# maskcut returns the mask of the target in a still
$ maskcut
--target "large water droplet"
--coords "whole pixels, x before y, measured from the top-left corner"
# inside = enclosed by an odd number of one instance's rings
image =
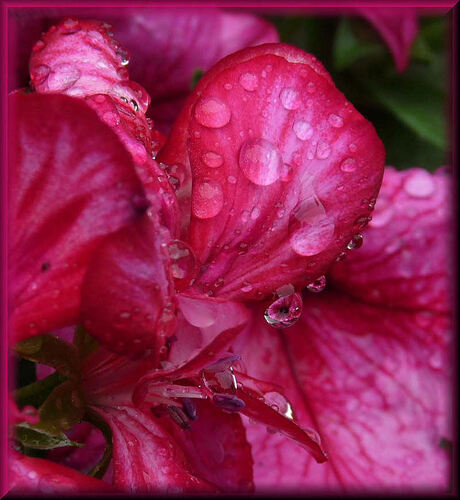
[[[273,143],[261,138],[248,140],[241,147],[239,158],[239,165],[245,176],[252,182],[257,185],[266,186],[271,184],[279,179],[282,165],[282,158],[279,150]]]
[[[294,110],[300,108],[301,102],[298,89],[292,88],[284,88],[280,93],[280,99],[282,104],[285,109],[290,110]]]
[[[430,174],[428,172],[420,170],[412,173],[408,176],[404,182],[404,189],[408,195],[417,198],[426,198],[432,195],[434,191],[435,186]]]
[[[275,410],[291,420],[294,418],[292,406],[291,405],[284,395],[277,392],[269,392],[264,394],[264,398],[266,403],[270,405]]]
[[[196,105],[194,114],[197,121],[202,125],[209,128],[220,128],[229,123],[231,116],[231,112],[228,106],[218,98],[214,97],[204,97]]]
[[[185,243],[179,240],[172,240],[168,246],[169,255],[171,260],[171,270],[175,283],[176,289],[183,289],[190,285],[190,281],[194,278],[197,265],[193,250]]]
[[[203,161],[208,167],[212,168],[216,168],[220,167],[223,163],[223,158],[220,154],[210,151],[204,153],[202,157]]]
[[[326,277],[323,275],[318,278],[307,285],[307,290],[314,293],[318,293],[323,291],[325,289],[326,285]]]
[[[53,91],[60,91],[67,90],[77,82],[81,75],[79,69],[71,64],[63,63],[54,68],[53,73],[52,71],[48,77],[48,88]]]
[[[293,250],[298,254],[304,256],[308,256],[315,255],[326,249],[333,237],[335,225],[332,217],[328,217],[324,208],[318,198],[314,197],[303,202],[294,214],[298,222],[293,225],[294,229],[290,237],[290,244]]]
[[[265,311],[264,316],[267,323],[277,328],[282,327],[282,328],[291,326],[301,317],[303,304],[301,295],[298,293],[292,293],[292,294],[281,296],[270,305]]]
[[[311,138],[313,134],[313,129],[309,122],[302,121],[296,121],[293,126],[293,130],[298,139],[305,141]]]
[[[240,85],[246,90],[249,91],[253,91],[257,89],[258,87],[258,76],[252,73],[244,73],[240,75],[239,81]]]
[[[206,181],[194,185],[192,197],[192,211],[195,216],[202,219],[212,218],[220,212],[223,206],[224,197],[221,185],[217,181],[211,180]]]

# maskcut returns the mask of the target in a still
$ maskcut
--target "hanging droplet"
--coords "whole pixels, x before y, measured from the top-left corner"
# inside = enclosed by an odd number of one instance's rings
[[[326,277],[323,275],[318,278],[307,285],[307,290],[314,293],[318,293],[323,291],[325,289],[326,285]]]
[[[290,293],[292,294],[282,296],[273,302],[266,310],[264,314],[264,317],[267,323],[277,328],[281,327],[282,328],[289,327],[298,321],[302,313],[303,304],[301,295],[298,293]]]
[[[190,282],[195,276],[197,265],[196,259],[192,249],[185,243],[179,240],[174,240],[169,243],[168,248],[169,254],[171,261],[171,270],[175,283],[176,290],[184,289],[189,286]]]
[[[361,247],[363,242],[363,235],[361,234],[358,234],[354,235],[346,247],[350,250],[357,249]]]

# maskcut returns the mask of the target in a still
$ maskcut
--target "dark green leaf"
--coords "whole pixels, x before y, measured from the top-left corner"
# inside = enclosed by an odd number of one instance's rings
[[[14,394],[14,398],[20,409],[26,405],[30,405],[36,408],[42,405],[51,393],[53,389],[65,381],[65,377],[56,372],[55,372],[47,377],[19,389]]]
[[[195,69],[194,73],[192,75],[190,85],[191,90],[193,90],[196,86],[204,74],[205,73],[204,70],[197,68],[199,69]]]
[[[88,408],[85,415],[85,420],[89,422],[99,428],[103,434],[106,440],[106,447],[103,456],[98,464],[88,473],[94,477],[102,479],[103,478],[112,458],[113,444],[112,436],[112,432],[110,427],[105,420],[100,417],[97,413]]]
[[[77,348],[79,355],[80,359],[81,359],[88,355],[96,349],[97,349],[98,345],[97,341],[81,326],[77,326],[75,330],[73,342]]]
[[[79,362],[78,349],[73,345],[49,334],[45,334],[27,339],[17,344],[14,348],[20,356],[28,360],[54,367],[57,371],[70,378],[78,379],[79,373]]]
[[[55,434],[51,434],[43,430],[25,423],[22,423],[16,426],[16,437],[21,444],[27,448],[47,450],[67,446],[74,446],[81,447],[83,444],[72,441],[63,433]]]

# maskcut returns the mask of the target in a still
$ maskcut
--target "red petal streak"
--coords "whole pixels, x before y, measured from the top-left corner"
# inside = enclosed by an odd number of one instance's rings
[[[106,483],[101,480],[80,473],[70,468],[47,460],[25,456],[11,450],[9,453],[9,476],[11,491],[13,495],[19,494],[36,495],[68,495],[102,493],[116,493],[116,490]]]
[[[385,173],[381,191],[369,226],[364,232],[364,245],[358,250],[352,251],[344,261],[338,263],[333,267],[331,275],[334,284],[345,290],[350,294],[367,302],[416,310],[423,309],[446,312],[451,309],[450,299],[451,293],[448,282],[453,260],[450,256],[451,240],[451,223],[450,176],[440,171],[433,175],[422,169],[412,169],[400,172],[388,167]]]
[[[82,308],[83,324],[94,337],[109,349],[120,354],[132,357],[157,357],[161,354],[167,336],[172,335],[175,325],[175,312],[174,293],[169,268],[169,257],[166,246],[170,234],[157,222],[155,214],[151,213],[151,217],[146,216],[109,238],[97,253],[88,270],[84,285]]]
[[[246,438],[245,429],[238,414],[225,412],[218,409],[209,401],[194,400],[197,410],[197,419],[190,422],[190,430],[184,431],[170,421],[169,430],[185,452],[199,475],[225,492],[238,491],[253,491],[252,472],[252,461],[251,450]]]
[[[192,471],[192,467],[180,446],[161,426],[154,418],[146,415],[138,410],[129,407],[119,406],[115,408],[97,408],[98,413],[108,422],[112,429],[114,450],[113,454],[114,474],[114,483],[118,488],[131,493],[151,493],[211,492],[216,490],[209,483],[195,475]]]
[[[14,342],[77,322],[80,300],[80,289],[83,276],[92,253],[105,236],[117,230],[138,215],[135,200],[144,196],[129,155],[112,131],[99,121],[95,113],[76,100],[63,96],[16,95],[10,98],[10,115],[9,220],[9,268],[10,322]]]
[[[221,296],[242,299],[260,299],[289,282],[300,288],[321,275],[344,248],[355,232],[354,220],[369,213],[370,207],[361,205],[361,200],[377,196],[383,172],[384,149],[371,124],[364,119],[335,87],[323,66],[312,56],[296,48],[279,44],[267,44],[241,51],[222,60],[203,77],[187,102],[168,141],[158,157],[162,162],[190,161],[193,177],[189,239],[197,257],[205,266],[197,284],[201,290]]]
[[[248,423],[248,436],[253,450],[256,489],[263,491],[272,487],[310,491],[317,488],[324,490],[351,490],[396,488],[429,491],[445,489],[448,483],[448,460],[446,452],[439,447],[441,437],[450,437],[447,351],[449,323],[447,318],[437,313],[418,313],[367,305],[334,292],[324,292],[306,300],[302,319],[289,329],[275,331],[263,322],[261,309],[236,346],[251,375],[281,384],[301,426],[314,426],[320,434],[329,455],[328,463],[318,466],[301,450],[280,436],[268,435],[257,426]]]

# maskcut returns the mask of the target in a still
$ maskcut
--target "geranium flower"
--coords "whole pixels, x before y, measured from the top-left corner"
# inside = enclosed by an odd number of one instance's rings
[[[209,483],[221,490],[246,489],[251,483],[247,470],[251,462],[239,415],[224,413],[236,409],[262,421],[274,430],[291,427],[289,403],[271,385],[230,369],[229,360],[218,361],[248,321],[243,302],[275,298],[270,307],[249,306],[276,327],[294,324],[302,309],[300,288],[321,289],[328,266],[348,247],[358,246],[378,191],[383,168],[383,149],[371,126],[350,105],[337,90],[319,61],[294,48],[281,45],[268,45],[243,51],[223,60],[201,79],[182,111],[165,146],[157,154],[164,140],[144,118],[149,96],[123,73],[124,54],[116,43],[112,43],[103,25],[69,20],[44,37],[31,61],[32,82],[38,92],[63,92],[84,99],[115,132],[131,155],[127,162],[143,182],[144,193],[135,181],[122,193],[121,220],[98,239],[98,248],[90,247],[73,288],[73,303],[67,316],[22,334],[21,338],[82,319],[86,327],[109,350],[135,358],[142,355],[148,359],[136,362],[99,350],[83,370],[85,398],[111,425],[115,441],[114,482],[126,490],[141,491],[166,487],[204,490]],[[76,100],[58,96],[16,96],[21,109],[37,106],[35,125],[46,106],[71,106]],[[260,480],[260,448],[266,436],[251,440]],[[279,410],[253,410],[257,394]],[[209,460],[217,447],[208,448],[213,439],[220,439],[225,455]],[[302,433],[294,438],[318,445],[315,433]],[[162,360],[162,371],[145,374],[144,366],[151,368],[152,361]],[[198,399],[198,421],[193,421],[194,407],[186,401],[190,395]],[[80,283],[84,273],[83,312],[79,314]],[[228,475],[215,465],[218,458],[229,465]],[[245,355],[245,362],[259,370],[258,359]],[[198,387],[207,371],[212,387]],[[269,326],[246,329],[256,332],[275,331]],[[165,474],[152,474],[152,462],[160,466]],[[86,109],[87,116],[104,129],[95,114]],[[210,439],[203,439],[203,428],[212,429]],[[54,260],[44,261],[45,272],[53,267]],[[158,418],[147,414],[151,408],[158,409]],[[187,430],[171,427],[171,420],[182,425]],[[224,386],[236,376],[236,386]],[[57,81],[60,88],[50,88],[50,81]],[[27,322],[18,312],[18,325]],[[220,371],[210,369],[217,360]],[[133,406],[131,394],[137,383]],[[124,370],[135,371],[131,379]]]

